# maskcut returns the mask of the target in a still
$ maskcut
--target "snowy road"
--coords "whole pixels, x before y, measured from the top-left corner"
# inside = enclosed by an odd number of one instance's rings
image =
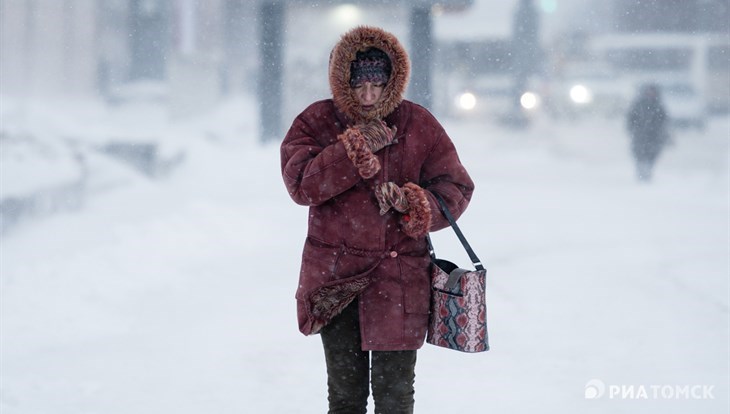
[[[476,123],[444,122],[478,187],[471,206],[459,223],[487,266],[491,352],[469,356],[427,346],[419,353],[416,384],[416,412],[429,413],[465,410],[488,413],[728,413],[729,278],[728,159],[729,119],[715,121],[705,134],[681,133],[659,163],[655,182],[644,186],[635,181],[620,120],[571,123],[538,123],[528,131],[513,131]],[[324,361],[318,337],[306,338],[297,332],[293,299],[307,210],[289,201],[280,179],[277,146],[257,147],[251,121],[212,140],[194,137],[183,142],[188,154],[186,163],[170,177],[159,181],[136,180],[133,184],[92,197],[83,210],[26,224],[2,240],[2,414],[320,413],[326,410]],[[439,255],[464,263],[468,260],[452,234],[443,230],[433,238]],[[585,399],[586,383],[595,378],[607,386],[601,398]],[[701,398],[684,398],[675,392],[696,385],[710,391]],[[649,391],[647,395],[610,395],[617,388]]]

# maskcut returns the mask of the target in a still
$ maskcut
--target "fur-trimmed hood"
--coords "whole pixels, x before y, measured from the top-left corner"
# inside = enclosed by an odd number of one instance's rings
[[[331,55],[329,69],[329,82],[336,108],[350,119],[354,124],[374,119],[382,119],[395,110],[401,102],[406,89],[410,73],[410,65],[407,53],[399,41],[394,35],[379,28],[366,26],[360,26],[344,34],[334,48]],[[392,71],[388,82],[383,91],[383,98],[373,109],[366,111],[362,109],[349,83],[351,62],[355,60],[357,51],[363,51],[372,47],[379,49],[387,54],[391,62]]]

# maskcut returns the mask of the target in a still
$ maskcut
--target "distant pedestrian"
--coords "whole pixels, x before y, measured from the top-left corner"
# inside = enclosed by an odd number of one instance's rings
[[[660,90],[656,84],[648,84],[641,87],[639,94],[632,104],[627,115],[627,126],[631,139],[631,150],[635,160],[637,177],[641,181],[650,181],[652,177],[653,166],[668,141],[668,132],[667,128],[668,120],[667,113],[661,99]]]

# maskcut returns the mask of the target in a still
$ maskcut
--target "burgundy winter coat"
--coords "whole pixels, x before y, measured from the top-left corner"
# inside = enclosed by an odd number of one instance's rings
[[[358,299],[363,350],[414,350],[422,346],[427,328],[430,297],[429,257],[425,237],[426,233],[446,227],[448,223],[440,213],[433,192],[441,195],[456,218],[469,204],[474,185],[460,161],[452,142],[440,124],[425,108],[401,98],[408,80],[409,66],[406,52],[395,37],[379,29],[361,26],[344,35],[333,51],[330,64],[330,83],[334,98],[313,103],[295,119],[281,146],[282,175],[290,196],[299,204],[309,206],[309,223],[296,295],[300,330],[307,335],[316,333],[357,296]],[[357,51],[369,47],[376,47],[386,52],[392,62],[392,72],[379,105],[369,112],[361,109],[349,85],[350,64]],[[371,178],[365,178],[343,141],[346,128],[374,118],[384,119],[388,126],[395,126],[397,143],[368,156],[377,157],[379,167]],[[410,211],[402,214],[392,210],[381,216],[373,190],[378,184],[390,181],[402,186],[411,183]]]

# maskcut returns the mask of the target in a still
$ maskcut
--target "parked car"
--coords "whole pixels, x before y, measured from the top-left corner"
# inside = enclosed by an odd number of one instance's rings
[[[514,90],[514,80],[511,76],[490,74],[485,74],[471,78],[459,77],[455,76],[443,83],[438,96],[446,102],[438,108],[447,116],[459,118],[475,118],[495,120],[500,120],[514,111],[517,99]],[[541,96],[534,82],[530,81],[528,85],[528,89],[522,93],[520,101],[521,110],[527,115],[533,113],[539,109],[541,102]]]
[[[574,70],[552,79],[548,86],[545,101],[545,109],[552,116],[558,118],[576,118],[589,116],[610,117],[622,116],[628,107],[634,89],[629,82],[623,81],[605,69],[595,68],[585,69],[579,70]]]

